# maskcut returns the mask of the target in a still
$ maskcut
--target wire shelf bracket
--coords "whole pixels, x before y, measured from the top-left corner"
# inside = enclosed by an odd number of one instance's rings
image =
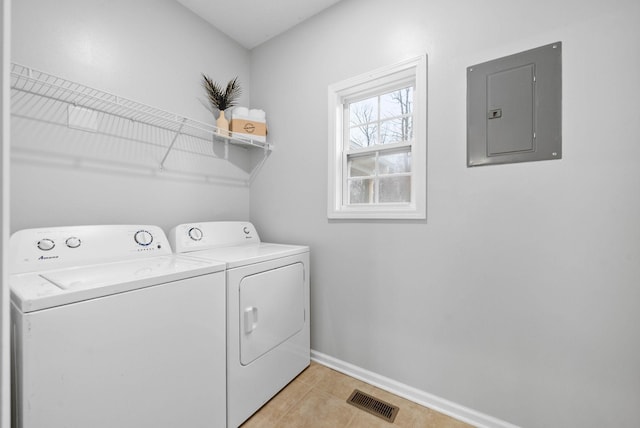
[[[184,125],[185,120],[183,120],[181,125],[177,132],[175,134],[163,158],[160,164],[160,168],[164,170],[164,164],[166,160],[174,146],[181,132]]]

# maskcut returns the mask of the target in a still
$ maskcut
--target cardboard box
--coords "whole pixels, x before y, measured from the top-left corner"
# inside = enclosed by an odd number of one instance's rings
[[[232,119],[230,122],[230,131],[231,131],[241,137],[244,136],[258,140],[265,141],[267,130],[266,123],[242,119]]]

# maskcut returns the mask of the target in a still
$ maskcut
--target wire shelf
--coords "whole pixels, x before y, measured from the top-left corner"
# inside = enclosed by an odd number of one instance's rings
[[[180,135],[186,135],[200,139],[251,148],[258,148],[265,151],[265,158],[273,148],[271,144],[246,137],[220,135],[224,132],[214,126],[188,118],[93,88],[15,63],[11,63],[11,88],[19,91],[91,110],[155,127],[176,133],[176,137]],[[173,142],[162,160],[162,166],[173,146]]]

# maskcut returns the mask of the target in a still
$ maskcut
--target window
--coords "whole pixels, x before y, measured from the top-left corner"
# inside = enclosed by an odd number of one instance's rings
[[[329,160],[329,218],[416,219],[426,219],[426,76],[427,60],[425,55],[408,61],[334,84],[329,87],[329,133],[330,137]]]

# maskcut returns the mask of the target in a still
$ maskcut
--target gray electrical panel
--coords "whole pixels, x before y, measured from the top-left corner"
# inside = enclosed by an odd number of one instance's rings
[[[474,166],[555,159],[561,159],[561,108],[562,92],[561,65],[561,41],[552,44],[480,64],[467,67],[467,166]]]

